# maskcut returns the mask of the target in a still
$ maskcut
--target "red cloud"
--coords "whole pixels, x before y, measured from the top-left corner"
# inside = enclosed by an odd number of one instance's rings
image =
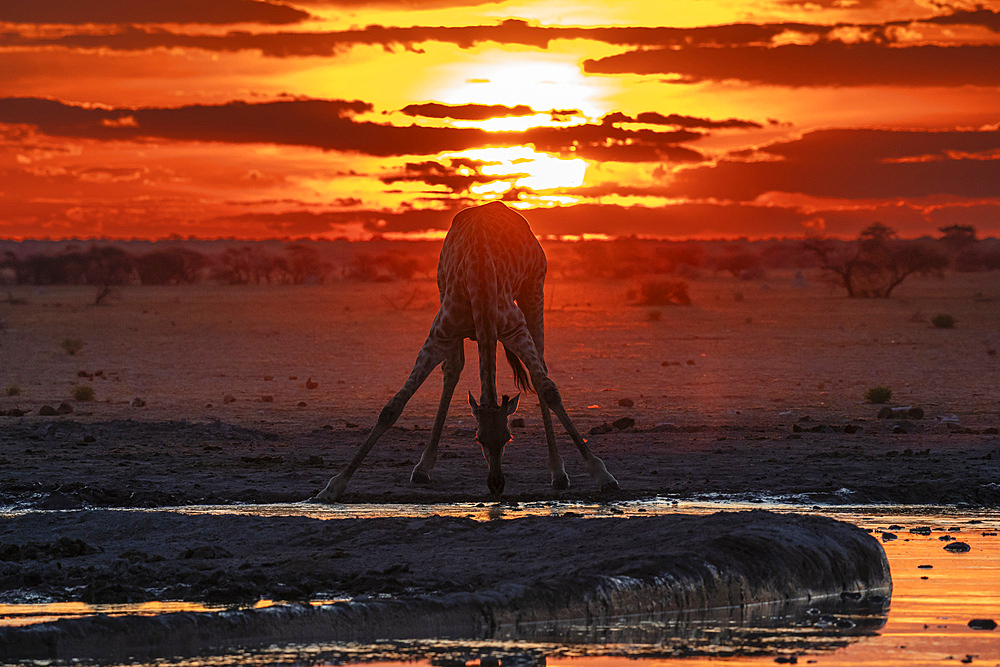
[[[893,85],[898,86],[954,86],[965,85],[1000,86],[1000,46],[938,46],[890,47],[872,43],[849,44],[830,42],[810,45],[787,45],[775,47],[753,47],[710,48],[704,47],[637,50],[600,59],[584,61],[584,70],[589,73],[612,74],[624,73],[676,75],[684,82],[737,80],[760,84],[800,87]]]
[[[283,24],[298,23],[311,17],[309,13],[284,4],[253,0],[213,0],[206,2],[187,0],[157,0],[151,3],[132,0],[47,0],[43,2],[0,2],[0,21],[14,23],[69,24],[143,24],[166,23],[195,24],[233,24],[242,23]]]

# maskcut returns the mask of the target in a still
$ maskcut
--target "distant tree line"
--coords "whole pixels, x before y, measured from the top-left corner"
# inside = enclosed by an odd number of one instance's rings
[[[544,241],[551,276],[561,278],[627,279],[662,276],[685,280],[695,278],[707,272],[727,274],[743,280],[762,279],[770,269],[819,269],[854,297],[887,297],[909,275],[937,274],[946,269],[965,272],[1000,270],[1000,239],[978,239],[974,227],[957,225],[940,228],[941,237],[901,240],[891,228],[876,222],[851,240],[814,238],[807,240],[668,241],[634,238],[574,242]],[[177,242],[153,243],[149,251],[126,250],[131,244],[53,244],[50,251],[22,253],[15,244],[0,256],[0,283],[38,285],[93,285],[101,287],[132,285],[179,285],[199,283],[269,285],[317,284],[335,280],[386,282],[433,278],[441,243],[372,241],[359,243],[313,242],[234,242],[212,247],[212,252],[199,252],[206,244],[197,241]]]
[[[177,245],[142,253],[134,253],[113,245],[93,245],[86,249],[73,246],[51,253],[38,252],[21,256],[10,250],[5,251],[0,261],[0,282],[34,285],[83,285],[106,286],[145,285],[179,285],[212,282],[221,284],[286,285],[319,284],[336,277],[359,281],[378,282],[411,279],[421,273],[427,273],[435,267],[427,258],[398,251],[378,253],[356,252],[339,266],[326,258],[316,246],[295,243],[287,245],[280,254],[250,243],[210,254]]]

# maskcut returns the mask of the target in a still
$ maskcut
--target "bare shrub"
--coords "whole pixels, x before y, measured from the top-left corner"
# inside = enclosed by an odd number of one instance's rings
[[[866,390],[864,396],[865,400],[869,403],[876,404],[881,404],[889,402],[892,396],[892,392],[891,388],[885,385],[877,385]]]
[[[676,281],[664,279],[647,279],[640,282],[637,288],[629,291],[629,298],[638,305],[651,306],[686,305],[690,305],[691,301],[688,291],[688,284],[683,281]]]
[[[82,402],[86,402],[94,400],[95,394],[93,387],[86,385],[77,385],[72,388],[71,393],[74,400]]]

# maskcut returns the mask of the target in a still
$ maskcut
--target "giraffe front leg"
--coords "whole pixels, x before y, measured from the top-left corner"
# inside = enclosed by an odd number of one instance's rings
[[[452,397],[464,366],[465,358],[461,340],[449,356],[443,364],[444,378],[444,384],[438,410],[428,444],[423,451],[419,461],[412,471],[410,481],[415,484],[428,484],[430,480],[430,472],[436,463],[438,445]]]
[[[558,451],[550,411],[543,398],[539,394],[539,402],[546,438],[548,450],[548,464],[551,476],[551,486],[558,490],[569,489],[570,481],[565,469],[564,463]]]
[[[330,479],[326,487],[309,501],[331,503],[338,501],[343,493],[351,478],[380,437],[396,422],[408,401],[436,366],[442,362],[450,347],[435,337],[432,330],[432,335],[428,337],[407,380],[403,386],[383,408],[375,425],[344,471]]]

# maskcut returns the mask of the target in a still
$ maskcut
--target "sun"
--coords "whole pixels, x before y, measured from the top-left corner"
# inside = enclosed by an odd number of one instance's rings
[[[552,54],[514,53],[497,53],[496,50],[476,55],[465,61],[449,66],[446,79],[455,83],[433,91],[433,98],[447,104],[474,104],[526,105],[539,112],[572,109],[589,116],[601,114],[599,101],[600,91],[584,75],[574,57],[568,55],[554,59]]]

